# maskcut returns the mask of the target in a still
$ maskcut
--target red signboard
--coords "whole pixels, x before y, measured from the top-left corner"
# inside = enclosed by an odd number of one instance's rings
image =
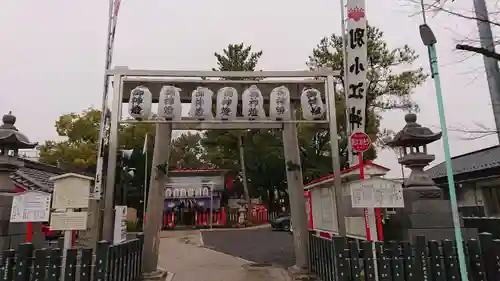
[[[367,151],[370,147],[371,143],[371,139],[370,138],[366,133],[362,132],[356,132],[358,133],[353,133],[350,138],[350,143],[353,150],[357,152],[363,152]]]

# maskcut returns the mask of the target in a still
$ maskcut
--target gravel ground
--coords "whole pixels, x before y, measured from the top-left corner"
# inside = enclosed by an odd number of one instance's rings
[[[290,233],[274,231],[267,229],[221,231],[203,231],[202,236],[205,247],[227,254],[241,258],[252,262],[261,263],[270,263],[274,265],[279,265],[285,267],[289,267],[294,264],[295,258],[293,248],[293,238]]]

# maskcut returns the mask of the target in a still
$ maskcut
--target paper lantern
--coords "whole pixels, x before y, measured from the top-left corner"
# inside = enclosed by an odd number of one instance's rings
[[[303,118],[307,120],[313,120],[322,118],[324,114],[324,106],[323,102],[321,98],[321,93],[317,89],[311,88],[307,88],[302,91],[301,96],[301,105],[303,114]]]
[[[238,94],[236,89],[232,87],[222,87],[217,93],[217,107],[216,118],[223,120],[228,120],[235,119],[236,117],[238,101]]]
[[[285,86],[281,86],[272,90],[270,97],[270,108],[269,115],[272,119],[279,120],[289,120],[291,115],[290,114],[290,92]]]
[[[178,93],[182,90],[173,86],[162,86],[159,97],[158,114],[159,119],[164,120],[181,120],[182,110],[182,106],[180,98],[180,93]]]
[[[251,120],[266,118],[265,112],[263,108],[264,100],[261,92],[256,85],[252,85],[242,93],[242,110],[243,116]]]
[[[213,119],[212,108],[212,102],[213,92],[209,89],[205,87],[199,87],[192,92],[191,108],[190,109],[189,115],[196,118],[200,120]]]
[[[129,102],[129,114],[134,118],[138,120],[143,120],[151,118],[152,94],[148,88],[144,86],[138,86],[131,91]]]

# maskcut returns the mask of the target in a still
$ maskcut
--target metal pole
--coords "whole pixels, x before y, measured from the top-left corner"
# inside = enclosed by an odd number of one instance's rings
[[[431,64],[431,68],[434,78],[434,82],[441,127],[443,142],[443,148],[445,156],[445,160],[449,190],[450,199],[453,218],[453,223],[455,235],[456,245],[460,267],[461,279],[463,281],[469,281],[468,276],[463,245],[463,240],[461,231],[457,200],[456,195],[454,179],[449,145],[445,114],[443,98],[442,97],[441,83],[438,70],[437,55],[435,45],[433,44],[428,46],[429,50]]]
[[[144,231],[147,211],[147,183],[149,179],[148,176],[148,163],[147,150],[145,153],[145,161],[144,174],[145,174],[144,178],[144,182],[143,201],[143,229]]]
[[[488,84],[496,128],[498,141],[500,142],[500,73],[498,65],[498,61],[493,58],[483,56],[484,65]],[[489,50],[495,52],[495,44],[494,39],[489,21],[487,6],[485,0],[473,0],[476,19],[482,19],[480,20],[476,20],[478,29],[481,47]]]
[[[102,191],[102,179],[104,167],[104,148],[106,133],[105,131],[106,129],[105,123],[107,111],[108,95],[108,91],[109,77],[106,73],[110,66],[112,61],[113,33],[112,33],[113,19],[114,21],[113,14],[114,0],[109,0],[108,15],[107,42],[106,40],[106,52],[104,70],[103,87],[103,91],[101,111],[101,116],[99,134],[99,142],[97,158],[97,162],[96,181],[95,180],[96,189]]]
[[[332,196],[334,197],[336,209],[336,220],[337,218],[339,236],[346,236],[345,213],[344,203],[342,189],[341,173],[338,138],[338,132],[336,115],[335,94],[335,88],[332,75],[327,77],[326,93],[326,97],[328,105],[330,139],[332,164],[334,179],[334,185],[332,189]]]
[[[213,183],[210,187],[210,223],[209,221],[210,229],[214,228],[213,227]]]
[[[110,125],[110,131],[107,169],[106,178],[106,184],[104,202],[104,215],[102,229],[103,227],[103,239],[111,242],[113,237],[114,213],[114,198],[115,182],[118,140],[118,122],[121,117],[122,101],[122,95],[121,90],[122,86],[121,75],[115,75],[113,80],[114,84],[113,104],[112,107]]]

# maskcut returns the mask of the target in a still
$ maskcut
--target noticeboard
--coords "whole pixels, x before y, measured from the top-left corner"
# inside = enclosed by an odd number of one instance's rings
[[[353,208],[404,208],[404,203],[402,185],[401,183],[381,178],[375,178],[377,177],[368,179],[356,181],[349,183],[351,194],[351,202]]]
[[[59,185],[56,183],[54,188],[53,197],[54,195],[52,208],[57,209],[65,209],[88,208],[89,203],[90,191],[88,187],[76,184],[74,185]]]
[[[87,224],[88,212],[53,212],[51,215],[50,226],[50,230],[60,230],[64,231],[69,230],[87,230]]]
[[[27,192],[20,193],[13,196],[10,218],[10,222],[45,222],[49,221],[50,216],[51,198],[51,194],[42,192],[34,191],[25,191]]]

